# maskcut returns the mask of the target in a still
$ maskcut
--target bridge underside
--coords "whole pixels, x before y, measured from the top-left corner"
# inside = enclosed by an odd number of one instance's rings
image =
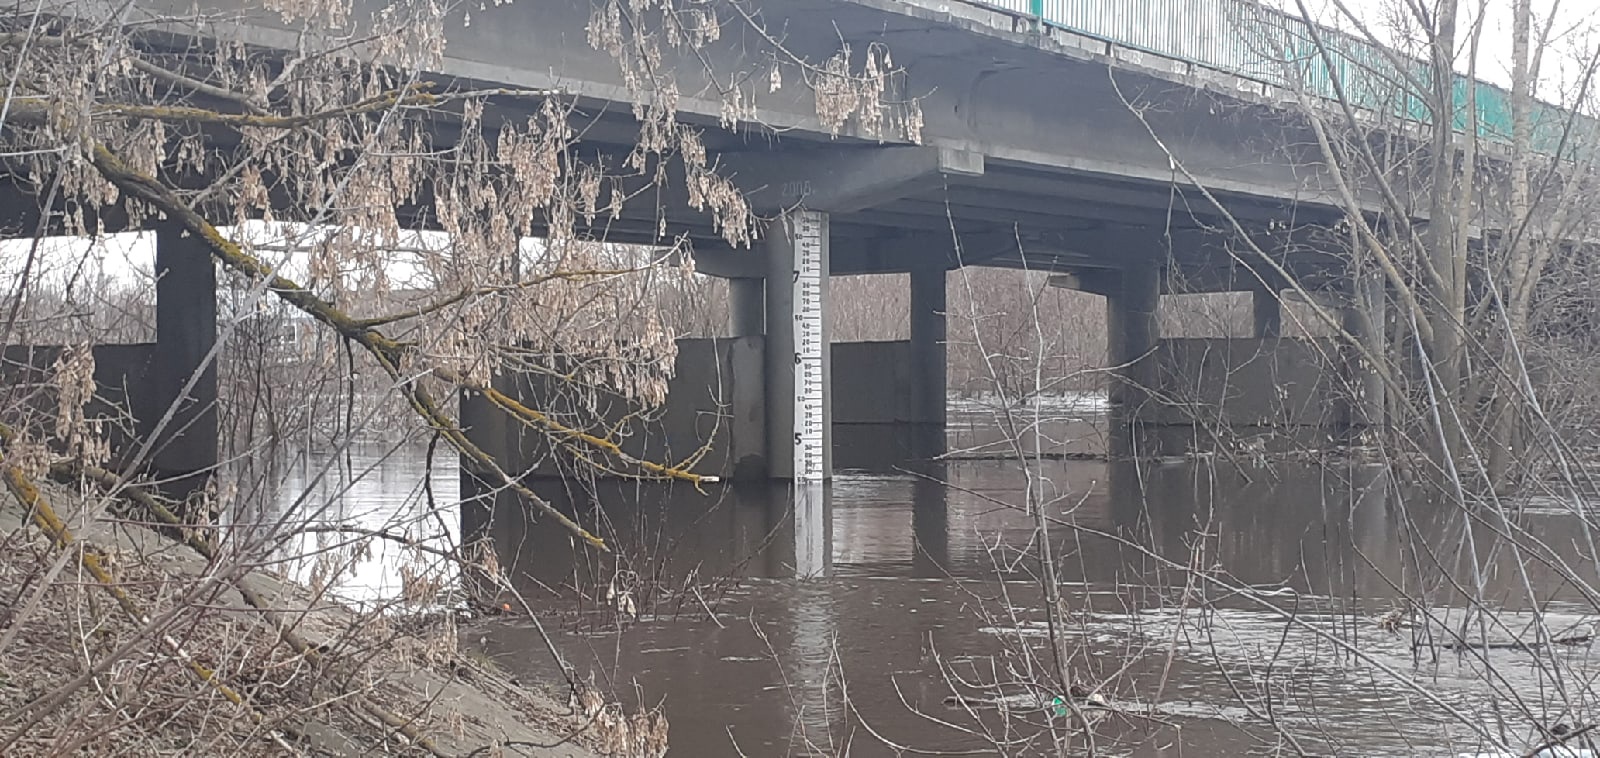
[[[911,390],[904,419],[942,432],[944,422],[945,272],[968,265],[1048,272],[1054,283],[1103,295],[1107,300],[1113,406],[1130,421],[1174,423],[1151,399],[1171,399],[1172,370],[1202,374],[1216,370],[1180,345],[1163,346],[1155,315],[1162,293],[1237,291],[1257,292],[1256,355],[1277,355],[1278,294],[1288,288],[1339,293],[1341,317],[1359,339],[1380,333],[1382,294],[1349,273],[1348,234],[1306,125],[1262,96],[1188,72],[1108,58],[1105,53],[1004,29],[999,16],[937,17],[906,4],[861,0],[775,0],[764,5],[767,22],[785,29],[787,44],[799,55],[824,60],[840,45],[889,44],[905,73],[902,92],[920,100],[920,144],[878,138],[853,121],[837,135],[820,125],[813,95],[799,86],[755,97],[757,126],[727,131],[716,126],[720,103],[685,96],[681,119],[701,126],[709,157],[743,192],[765,225],[753,246],[730,246],[709,213],[693,211],[679,166],[669,165],[663,186],[622,168],[639,135],[614,61],[577,39],[591,8],[587,0],[549,0],[484,9],[468,27],[456,25],[437,79],[457,88],[559,88],[572,103],[571,126],[581,137],[569,153],[614,177],[633,199],[579,227],[578,234],[613,242],[684,246],[701,271],[733,280],[733,335],[793,349],[794,305],[770,285],[788,277],[791,251],[776,230],[800,208],[827,218],[825,266],[830,274],[911,273],[912,339],[904,349]],[[776,370],[786,363],[769,355],[755,362],[722,355],[730,367],[763,365],[759,392],[743,394],[765,427],[758,447],[762,475],[790,476],[778,429],[793,425],[794,378]],[[297,33],[258,16],[234,12],[217,26],[266,50],[294,50]],[[36,203],[24,191],[5,200],[9,225],[30,236],[36,228],[60,229],[60,207],[41,223]],[[743,36],[702,52],[715,70],[755,70],[762,60]],[[487,106],[485,124],[525,122],[539,103],[501,97]],[[216,337],[176,328],[161,338],[186,344],[178,368],[199,366],[192,350],[209,347]],[[311,219],[310,202],[278,193],[273,215],[287,221]],[[428,197],[398,211],[414,229],[437,228]],[[681,92],[711,92],[682,58]],[[1381,423],[1381,394],[1376,409],[1343,414],[1339,423]],[[110,231],[126,228],[126,219],[113,207],[93,221]],[[440,117],[434,145],[454,144],[451,119]],[[193,39],[150,37],[150,44],[182,52]],[[214,177],[190,176],[172,179],[189,188],[206,187]],[[217,132],[211,144],[227,150],[231,136]],[[835,405],[832,388],[825,390],[824,419]],[[155,3],[142,14],[184,10]],[[727,474],[748,457],[729,455]]]
[[[876,134],[859,118],[830,129],[817,117],[816,97],[793,71],[777,92],[756,82],[773,57],[752,40],[757,28],[734,23],[720,39],[693,54],[667,49],[661,66],[674,72],[682,122],[700,126],[709,156],[769,218],[798,205],[831,214],[835,272],[907,271],[928,265],[989,265],[1057,271],[1121,267],[1124,262],[1165,256],[1197,282],[1234,262],[1226,247],[1249,251],[1237,236],[1259,237],[1260,248],[1314,277],[1330,265],[1317,254],[1318,235],[1287,231],[1329,227],[1344,215],[1308,124],[1258,83],[1147,56],[1134,58],[1105,43],[1058,33],[1041,37],[1009,15],[969,6],[874,0],[765,0],[752,24],[782,31],[785,50],[808,60],[823,61],[841,49],[885,45],[902,71],[887,98],[918,103],[920,144],[913,147],[889,129]],[[518,88],[559,91],[572,106],[570,125],[582,137],[571,154],[643,195],[584,231],[613,241],[648,243],[690,240],[698,252],[733,259],[709,215],[691,211],[680,173],[660,187],[621,167],[640,135],[617,62],[581,39],[594,7],[588,0],[547,0],[536,4],[506,4],[447,17],[445,56],[433,78],[458,89]],[[210,32],[259,46],[262,55],[345,41],[331,32],[285,24],[269,13],[222,0],[199,5],[215,17]],[[186,16],[190,3],[159,0],[135,12],[171,34],[144,37],[168,58],[194,48],[191,32],[159,20]],[[719,73],[751,72],[743,96],[752,108],[747,122],[734,130],[720,128]],[[484,124],[526,122],[540,102],[499,97],[485,111]],[[441,119],[433,139],[441,147],[456,141],[449,119]],[[428,198],[409,211],[414,225],[429,225]],[[359,2],[351,18],[363,20],[385,3]],[[282,198],[289,219],[296,199]],[[223,149],[229,136],[212,135]]]

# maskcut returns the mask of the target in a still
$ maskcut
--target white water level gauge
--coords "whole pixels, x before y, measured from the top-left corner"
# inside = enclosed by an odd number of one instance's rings
[[[826,221],[822,212],[800,211],[790,215],[789,220],[794,258],[792,288],[794,331],[794,475],[796,480],[821,480],[826,476],[825,465],[825,349],[823,289],[826,272]]]

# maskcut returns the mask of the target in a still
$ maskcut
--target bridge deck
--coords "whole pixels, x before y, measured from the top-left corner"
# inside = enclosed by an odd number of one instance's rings
[[[1299,90],[1328,101],[1346,99],[1358,109],[1423,125],[1432,123],[1433,114],[1417,91],[1432,86],[1430,63],[1374,44],[1366,38],[1339,29],[1309,24],[1302,18],[1254,0],[961,0],[966,3],[1004,10],[1047,35],[1061,33],[1096,38],[1122,49],[1226,73],[1276,89]],[[1452,124],[1459,131],[1473,130],[1492,141],[1509,142],[1512,132],[1512,94],[1503,87],[1457,74],[1453,81]],[[1595,121],[1548,103],[1534,102],[1530,116],[1534,150],[1556,155],[1570,125],[1592,131]],[[925,0],[894,0],[932,8]],[[1476,118],[1469,116],[1471,104],[1476,106]]]
[[[1147,0],[1118,3],[1119,13],[1090,14],[1110,0],[1003,0],[1011,9],[951,0],[762,0],[758,22],[782,33],[784,47],[807,60],[825,60],[847,42],[855,51],[885,44],[905,74],[901,92],[918,99],[920,148],[852,122],[836,133],[819,120],[814,95],[792,70],[777,92],[753,84],[772,61],[755,29],[732,24],[720,40],[691,56],[668,51],[662,67],[675,71],[682,119],[715,126],[725,110],[718,93],[730,71],[749,73],[749,125],[733,132],[708,128],[707,148],[727,165],[765,213],[798,199],[834,213],[833,232],[843,243],[835,264],[865,270],[902,270],[917,256],[957,257],[950,238],[962,239],[962,262],[1041,267],[1116,266],[1126,257],[1148,257],[1181,239],[1198,242],[1174,254],[1198,270],[1228,260],[1225,248],[1198,230],[1229,227],[1213,198],[1252,230],[1329,223],[1342,215],[1337,193],[1304,116],[1284,102],[1293,99],[1221,24],[1240,21],[1242,0],[1157,4],[1198,14],[1186,34],[1151,38],[1140,23]],[[467,84],[558,89],[578,97],[587,123],[579,126],[593,155],[622,155],[636,136],[628,91],[614,59],[590,45],[583,34],[593,6],[588,0],[545,0],[486,7],[447,19],[445,57],[435,74]],[[709,218],[675,203],[647,197],[647,205],[593,230],[614,239],[644,242],[661,240],[660,209],[667,208],[666,231],[715,247],[718,236]],[[268,48],[291,50],[305,43],[304,32],[237,0],[209,0],[214,32]],[[189,0],[154,0],[138,9],[152,19],[187,16]],[[369,17],[383,2],[359,2],[353,18]],[[518,103],[497,106],[506,119],[526,116]],[[1293,36],[1283,15],[1259,22]],[[1405,130],[1404,112],[1374,115]],[[1023,9],[1054,23],[1044,34]]]

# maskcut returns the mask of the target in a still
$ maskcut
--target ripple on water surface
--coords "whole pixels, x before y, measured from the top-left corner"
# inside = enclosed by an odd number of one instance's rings
[[[1407,513],[1368,475],[1313,469],[1249,474],[1185,465],[1125,471],[1103,463],[1045,460],[1033,472],[1057,556],[1067,622],[1059,631],[1073,676],[1102,687],[1117,707],[1143,715],[1105,721],[1102,747],[1112,754],[1165,755],[1161,745],[1181,744],[1190,755],[1235,755],[1276,741],[1268,722],[1293,726],[1307,750],[1347,755],[1450,755],[1481,750],[1460,721],[1483,724],[1517,697],[1553,722],[1568,718],[1554,704],[1592,678],[1587,645],[1540,654],[1508,649],[1431,654],[1413,650],[1414,631],[1385,632],[1373,620],[1393,607],[1395,577],[1407,577],[1418,544],[1461,540],[1460,520],[1413,505]],[[627,484],[575,507],[606,509],[618,547],[674,588],[691,577],[706,593],[669,608],[644,607],[643,621],[615,632],[551,620],[546,626],[565,658],[581,672],[595,671],[622,698],[665,699],[676,755],[805,754],[807,745],[852,755],[889,755],[887,744],[946,750],[982,750],[985,729],[1037,730],[1050,716],[1027,708],[950,708],[951,694],[1017,697],[1021,679],[1046,679],[1052,658],[1046,649],[1035,563],[1018,552],[1038,544],[1037,522],[1020,510],[1023,476],[1012,462],[964,461],[929,470],[840,477],[827,494],[825,519],[796,528],[782,487],[708,487],[705,493]],[[421,453],[367,457],[312,486],[318,463],[312,459],[285,492],[309,487],[328,505],[327,521],[439,530],[421,487]],[[502,525],[503,563],[550,588],[567,585],[597,563],[575,556],[565,536],[525,525]],[[501,618],[472,635],[508,667],[554,676],[555,670],[533,625]],[[1539,591],[1551,630],[1589,621],[1581,595],[1530,561],[1526,581]],[[339,590],[357,598],[393,595],[400,551],[380,549]],[[1584,566],[1572,515],[1531,511],[1527,523],[1572,565]],[[1512,556],[1500,553],[1484,592],[1498,598],[1518,596],[1525,581]],[[1521,637],[1531,616],[1513,607],[1493,634]],[[1524,722],[1508,715],[1509,748],[1536,745]],[[1447,597],[1439,602],[1440,627],[1459,626],[1464,607]],[[1190,565],[1203,565],[1249,596],[1196,580]],[[454,470],[437,466],[434,497],[449,502]],[[800,563],[820,568],[814,580],[789,578]],[[969,684],[1010,682],[997,690]]]

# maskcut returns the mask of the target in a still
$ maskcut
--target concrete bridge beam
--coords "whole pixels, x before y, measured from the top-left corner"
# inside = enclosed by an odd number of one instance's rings
[[[1017,250],[1016,236],[1010,233],[960,235],[959,245],[947,229],[937,233],[900,234],[892,236],[848,236],[837,232],[830,241],[829,273],[834,276],[910,272],[919,268],[938,268],[949,269],[972,265],[983,265]],[[767,260],[760,252],[716,244],[695,245],[692,256],[696,272],[727,279],[764,278],[767,273]]]
[[[833,213],[850,213],[866,210],[940,186],[943,176],[981,176],[984,172],[983,154],[954,149],[919,146],[867,146],[819,151],[725,153],[720,157],[725,171],[741,189],[754,209],[765,212],[789,210],[797,206]]]
[[[1121,272],[1111,269],[1096,269],[1086,268],[1049,276],[1047,282],[1049,286],[1085,292],[1108,298],[1120,291],[1122,279]]]

